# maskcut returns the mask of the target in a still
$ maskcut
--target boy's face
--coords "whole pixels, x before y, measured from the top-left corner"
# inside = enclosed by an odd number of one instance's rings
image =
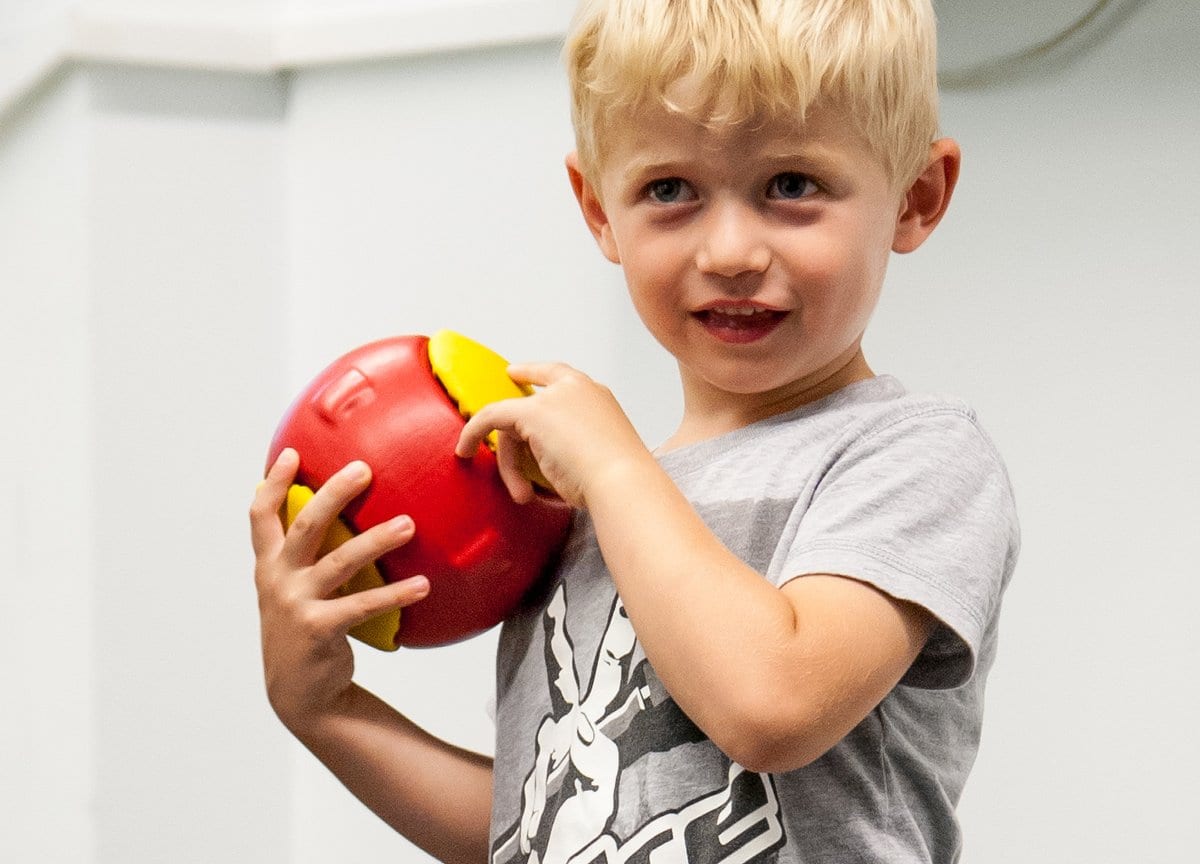
[[[571,170],[584,212],[605,256],[623,267],[634,305],[650,332],[679,360],[686,405],[727,405],[731,399],[767,414],[806,402],[872,374],[861,357],[860,341],[879,294],[904,201],[881,165],[837,110],[812,110],[802,128],[777,124],[755,129],[712,130],[663,110],[640,110],[625,129],[610,131],[607,155],[594,188]]]

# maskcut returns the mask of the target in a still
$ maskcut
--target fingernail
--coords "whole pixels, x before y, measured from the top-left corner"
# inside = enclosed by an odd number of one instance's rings
[[[391,528],[397,532],[403,532],[411,530],[415,527],[413,521],[408,515],[400,515],[392,519],[390,524]]]
[[[365,462],[359,461],[354,461],[348,467],[348,471],[351,479],[358,480],[365,479],[369,474],[369,468]]]

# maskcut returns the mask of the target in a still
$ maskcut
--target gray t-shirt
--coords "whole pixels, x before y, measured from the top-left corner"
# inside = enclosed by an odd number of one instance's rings
[[[852,385],[818,402],[660,457],[660,463],[727,548],[777,586],[807,574],[828,573],[853,577],[930,610],[940,624],[902,682],[855,729],[823,756],[798,771],[754,774],[731,762],[677,707],[646,660],[606,570],[587,514],[578,514],[555,579],[501,630],[497,669],[497,727],[491,861],[566,864],[772,862],[952,862],[962,844],[954,810],[978,747],[985,677],[994,657],[1000,599],[1014,567],[1020,539],[1005,467],[970,409],[955,400],[909,395],[894,378],[883,376]]]

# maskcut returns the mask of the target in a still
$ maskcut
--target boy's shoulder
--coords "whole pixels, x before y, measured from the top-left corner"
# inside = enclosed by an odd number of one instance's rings
[[[682,486],[726,486],[736,481],[743,488],[772,488],[783,482],[800,482],[800,476],[819,476],[869,463],[878,471],[887,471],[890,464],[913,472],[923,465],[928,472],[972,463],[982,470],[1007,474],[998,450],[970,404],[956,396],[909,391],[896,377],[883,375],[848,385],[825,398],[750,425],[729,434],[660,456],[660,464]]]
[[[914,471],[962,470],[972,463],[981,470],[1002,475],[1007,481],[1007,472],[998,449],[973,406],[960,397],[943,393],[910,391],[894,376],[883,375],[847,386],[808,409],[778,417],[777,447],[808,452],[827,468],[872,461],[880,471],[887,465]]]
[[[923,433],[936,438],[939,431],[946,432],[956,429],[979,438],[981,444],[995,449],[973,405],[960,397],[944,393],[911,391],[892,375],[881,375],[845,387],[818,403],[813,403],[809,425],[827,426],[847,442],[868,440],[880,436],[891,436],[900,440]],[[802,415],[782,419],[784,423],[805,423]]]
[[[978,419],[975,411],[964,399],[943,393],[910,391],[897,377],[884,374],[848,385],[821,400],[778,418],[782,423],[803,422],[807,417],[819,422],[863,427],[861,431],[868,433],[874,429],[901,422],[907,419],[930,415],[947,415],[960,417],[967,422],[977,425]]]
[[[941,393],[912,392],[892,375],[879,375],[846,386],[821,399],[749,425],[723,436],[678,451],[677,461],[704,459],[721,454],[735,454],[744,449],[757,450],[800,446],[809,448],[820,442],[826,448],[839,442],[845,446],[877,436],[897,427],[913,432],[960,426],[972,428],[990,444],[973,407],[961,398]]]

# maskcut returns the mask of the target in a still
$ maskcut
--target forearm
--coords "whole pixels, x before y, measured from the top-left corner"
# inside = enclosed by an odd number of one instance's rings
[[[341,709],[332,716],[292,730],[299,740],[359,799],[398,832],[441,861],[480,863],[487,859],[492,781],[492,759],[453,746],[430,735],[366,690],[353,686],[347,693]]]
[[[755,731],[745,725],[768,719],[757,703],[772,701],[782,709],[781,699],[797,696],[792,665],[799,636],[794,609],[781,592],[729,551],[707,527],[672,482],[653,461],[615,469],[591,488],[587,501],[601,549],[644,651],[673,698],[706,733],[729,751],[737,742],[720,739],[753,737]]]

